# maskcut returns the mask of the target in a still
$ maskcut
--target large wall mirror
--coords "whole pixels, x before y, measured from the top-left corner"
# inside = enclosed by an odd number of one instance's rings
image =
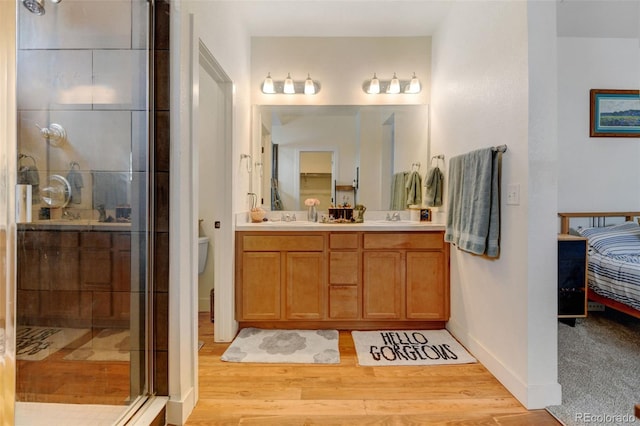
[[[264,208],[274,210],[303,210],[305,198],[316,198],[320,200],[319,210],[325,210],[332,204],[345,202],[363,204],[370,210],[389,210],[391,203],[391,187],[394,174],[415,170],[417,163],[421,164],[420,174],[424,177],[428,165],[429,153],[429,114],[427,105],[389,105],[383,106],[255,106],[254,117],[259,121],[254,139],[254,161],[260,165],[252,189],[260,195]]]

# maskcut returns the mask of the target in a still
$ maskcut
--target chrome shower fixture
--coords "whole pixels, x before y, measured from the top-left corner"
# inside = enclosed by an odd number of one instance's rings
[[[35,14],[40,16],[45,14],[45,8],[44,6],[45,0],[22,0],[23,5],[31,12]],[[61,0],[50,0],[55,4],[60,3]]]
[[[46,139],[49,144],[54,147],[59,147],[63,145],[67,140],[67,135],[65,129],[60,125],[56,123],[52,123],[48,128],[43,128],[36,124],[36,125],[40,130],[42,137]]]

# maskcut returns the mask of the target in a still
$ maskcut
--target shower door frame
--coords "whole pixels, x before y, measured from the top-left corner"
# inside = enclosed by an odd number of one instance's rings
[[[4,106],[0,115],[0,206],[5,206],[0,212],[0,271],[3,275],[0,279],[0,329],[5,329],[1,336],[0,346],[4,349],[0,350],[0,426],[10,426],[14,424],[16,379],[15,350],[15,280],[16,257],[15,246],[16,227],[14,213],[15,195],[11,188],[15,187],[17,172],[17,149],[16,64],[17,47],[16,42],[16,1],[0,1],[0,80],[3,85],[0,89],[0,105]]]
[[[0,330],[4,326],[6,330],[0,341],[0,426],[13,426],[15,421],[17,374],[15,341],[17,268],[18,251],[16,246],[17,228],[15,213],[15,188],[17,181],[18,153],[18,112],[17,99],[18,15],[19,1],[0,1],[0,82],[0,101],[4,107],[0,117],[0,207],[0,271],[3,277],[0,283]],[[155,395],[155,367],[153,362],[154,342],[152,338],[154,311],[152,292],[153,274],[154,233],[149,231],[153,228],[153,180],[154,112],[154,49],[153,42],[155,1],[147,0],[149,21],[147,54],[148,60],[146,113],[148,125],[146,141],[141,141],[147,148],[145,178],[147,185],[145,189],[145,240],[146,253],[145,266],[144,312],[140,318],[144,323],[144,359],[141,368],[143,383],[138,394],[131,404],[122,406],[123,413],[115,424],[125,424],[135,418],[153,419],[159,411],[163,411],[168,398]]]

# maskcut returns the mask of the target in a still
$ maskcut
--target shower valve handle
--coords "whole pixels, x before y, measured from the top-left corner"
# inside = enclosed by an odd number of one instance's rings
[[[53,122],[48,128],[43,128],[37,124],[36,125],[40,130],[42,136],[54,147],[58,147],[64,144],[67,138],[66,132],[64,128],[60,125]]]

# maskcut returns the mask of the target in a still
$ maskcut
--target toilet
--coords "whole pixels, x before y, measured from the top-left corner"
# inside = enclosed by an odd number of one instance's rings
[[[205,236],[198,238],[198,273],[201,274],[204,272],[206,266],[208,251],[209,242],[209,238]]]

